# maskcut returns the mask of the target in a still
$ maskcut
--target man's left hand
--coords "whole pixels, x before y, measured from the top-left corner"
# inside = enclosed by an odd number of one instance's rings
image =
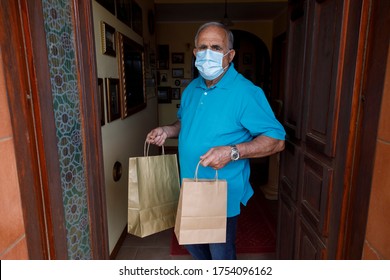
[[[216,147],[212,148],[205,154],[200,157],[202,166],[209,166],[217,170],[222,168],[228,163],[231,161],[230,154],[232,149],[228,146],[218,146],[220,147]]]

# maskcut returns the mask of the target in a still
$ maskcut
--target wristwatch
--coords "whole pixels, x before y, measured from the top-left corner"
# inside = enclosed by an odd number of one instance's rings
[[[230,156],[232,161],[235,161],[239,159],[240,158],[240,154],[236,146],[237,145],[233,145],[229,147],[231,147],[231,152]]]

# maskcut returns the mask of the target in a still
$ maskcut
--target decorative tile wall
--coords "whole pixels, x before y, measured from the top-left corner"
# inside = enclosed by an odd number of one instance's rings
[[[90,235],[86,185],[83,154],[82,131],[80,111],[80,103],[78,91],[77,72],[75,52],[74,31],[72,24],[72,1],[62,0],[42,0],[47,47],[53,99],[58,151],[59,155],[61,176],[61,182],[67,234],[67,246],[69,259],[91,259]]]

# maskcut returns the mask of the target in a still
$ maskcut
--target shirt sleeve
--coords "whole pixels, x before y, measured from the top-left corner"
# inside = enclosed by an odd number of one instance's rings
[[[254,137],[262,135],[281,140],[285,140],[285,131],[283,127],[277,119],[268,102],[262,89],[256,87],[249,90],[245,93],[245,98],[242,99],[241,123],[250,133]]]

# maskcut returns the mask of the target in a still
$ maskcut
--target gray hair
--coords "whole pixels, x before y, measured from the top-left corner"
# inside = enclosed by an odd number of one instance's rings
[[[228,39],[228,47],[229,49],[233,49],[233,45],[234,41],[233,33],[224,25],[222,23],[216,22],[208,22],[199,27],[199,28],[195,36],[195,46],[197,46],[197,42],[199,34],[205,29],[211,26],[215,26],[223,29],[225,32]]]

